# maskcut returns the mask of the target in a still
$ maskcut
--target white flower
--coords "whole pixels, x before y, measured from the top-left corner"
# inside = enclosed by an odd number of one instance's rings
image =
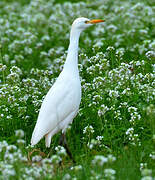
[[[92,164],[95,165],[103,166],[108,160],[107,158],[102,155],[96,155],[92,161]]]
[[[19,138],[23,138],[24,136],[24,131],[20,129],[15,131],[15,136]]]
[[[109,96],[112,98],[116,98],[119,97],[119,92],[115,90],[110,90],[109,92]]]
[[[96,145],[99,145],[100,143],[100,141],[93,139],[92,138],[90,142],[88,142],[87,147],[88,145],[89,149],[94,149],[92,148]]]
[[[111,154],[110,154],[107,156],[108,162],[114,162],[116,159],[116,157]]]
[[[105,169],[104,172],[105,177],[106,177],[111,180],[114,180],[115,178],[115,176],[114,176],[116,173],[116,171],[112,169]]]
[[[130,112],[136,112],[137,110],[137,108],[132,106],[128,108],[128,112],[132,113]]]
[[[98,115],[99,117],[105,114],[109,109],[106,105],[102,104],[100,109],[98,111]]]
[[[7,180],[7,177],[11,177],[16,175],[16,173],[13,167],[13,165],[6,164],[4,169],[2,170],[2,174]]]
[[[9,145],[8,147],[7,145],[7,150],[11,152],[18,150],[16,149],[18,148],[14,145]]]
[[[66,156],[67,155],[66,150],[63,146],[57,146],[55,149],[57,153],[57,154],[61,156],[62,154],[62,156]]]
[[[115,49],[115,48],[111,46],[107,46],[109,47],[105,50],[110,51],[114,51]],[[113,27],[114,27],[114,26],[113,25]]]
[[[54,155],[50,158],[52,163],[57,164],[61,162],[63,160],[59,157],[61,156],[55,155]]]
[[[5,70],[7,67],[7,66],[0,63],[0,72]]]
[[[146,169],[142,169],[141,172],[142,176],[150,176],[152,174],[152,170],[150,169],[144,168]]]
[[[147,163],[140,163],[140,170],[145,169],[143,168],[147,168]]]
[[[78,171],[82,169],[82,166],[81,165],[77,165],[70,168],[72,170]]]
[[[12,66],[12,68],[10,70],[11,73],[15,73],[19,75],[23,74],[22,73],[21,69],[16,66]]]
[[[71,179],[71,178],[70,174],[67,173],[67,175],[66,173],[62,179],[63,180],[67,180]]]
[[[85,127],[83,131],[83,134],[89,134],[89,133],[93,134],[94,132],[94,128],[90,125],[89,125]]]
[[[148,56],[146,57],[150,59],[152,58],[155,58],[155,51],[149,51],[144,55]]]
[[[129,128],[126,132],[126,135],[129,135],[133,133],[134,129],[133,128]]]
[[[42,157],[38,155],[36,155],[32,157],[32,162],[40,162],[42,159]]]
[[[100,141],[105,137],[101,136],[98,136],[95,138],[99,141]]]
[[[153,152],[148,156],[152,158],[151,159],[155,160],[155,152]]]
[[[150,176],[145,176],[140,179],[142,180],[155,180]]]

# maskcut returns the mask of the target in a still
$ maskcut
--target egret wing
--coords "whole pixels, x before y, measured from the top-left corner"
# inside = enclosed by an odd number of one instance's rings
[[[60,122],[64,120],[67,116],[78,108],[80,101],[79,102],[75,102],[77,101],[76,95],[77,93],[70,87],[72,87],[72,83],[71,81],[67,81],[62,79],[58,79],[53,86],[49,91],[45,97],[45,99],[44,99],[41,107],[36,125],[34,131],[32,135],[32,141],[31,139],[32,144],[36,144],[43,136],[51,131],[56,127],[58,127]]]

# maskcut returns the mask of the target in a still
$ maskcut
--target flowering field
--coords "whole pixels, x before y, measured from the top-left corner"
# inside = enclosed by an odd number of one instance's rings
[[[0,179],[23,179],[27,180],[40,179],[61,179],[66,180],[70,179],[79,180],[115,180],[155,180],[155,81],[155,34],[155,6],[153,6],[153,0],[118,1],[106,0],[65,1],[47,0],[28,0],[8,1],[2,0],[0,3]],[[79,68],[82,86],[82,100],[78,115],[74,120],[72,125],[68,128],[66,136],[76,163],[74,164],[67,154],[64,148],[59,145],[60,132],[52,138],[51,149],[46,149],[42,139],[35,147],[30,147],[30,140],[37,118],[40,107],[44,97],[54,82],[61,71],[66,57],[69,40],[69,33],[71,25],[74,19],[82,16],[92,19],[98,18],[106,20],[105,23],[93,27],[83,32],[80,39],[79,56]]]

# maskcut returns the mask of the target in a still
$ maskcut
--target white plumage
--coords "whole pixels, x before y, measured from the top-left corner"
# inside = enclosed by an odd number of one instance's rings
[[[70,45],[69,45],[67,58],[62,71],[56,81],[47,94],[44,99],[41,107],[36,125],[33,132],[31,140],[31,144],[34,145],[41,141],[39,140],[45,136],[45,141],[46,147],[50,147],[51,140],[52,136],[56,134],[60,129],[64,133],[66,129],[76,115],[78,111],[81,99],[81,86],[78,68],[78,45],[80,33],[86,28],[90,26],[95,23],[103,22],[103,20],[90,20],[86,18],[77,18],[72,25],[70,36]]]

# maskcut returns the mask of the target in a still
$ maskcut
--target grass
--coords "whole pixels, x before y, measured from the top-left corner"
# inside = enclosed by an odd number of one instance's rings
[[[51,0],[15,1],[6,1],[2,0],[0,4],[0,101],[0,179],[76,179],[80,180],[85,179],[105,179],[109,180],[118,179],[122,180],[127,179],[133,179],[150,180],[155,178],[155,165],[154,161],[155,157],[155,107],[154,100],[155,66],[154,62],[155,58],[154,23],[153,11],[154,11],[153,1],[100,1],[55,1]],[[83,32],[80,39],[79,58],[79,69],[81,78],[82,90],[82,100],[78,114],[70,128],[67,131],[67,139],[71,150],[76,161],[75,165],[66,154],[64,148],[58,146],[60,132],[53,137],[50,150],[45,148],[43,139],[34,147],[29,146],[30,140],[37,118],[40,106],[44,97],[61,71],[65,60],[69,41],[69,33],[71,24],[75,18],[81,16],[87,17],[91,19],[97,18],[101,18],[106,20],[103,25],[95,26]],[[32,154],[30,161],[27,157],[35,148],[40,149]]]

